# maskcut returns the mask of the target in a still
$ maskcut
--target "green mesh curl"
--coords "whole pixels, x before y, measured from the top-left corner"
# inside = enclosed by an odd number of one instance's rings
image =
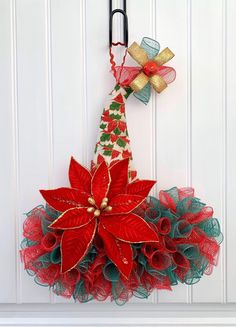
[[[147,37],[143,37],[143,38],[140,45],[146,52],[148,55],[149,59],[152,59],[159,53],[160,49],[160,45],[157,41]]]
[[[57,264],[61,263],[61,255],[60,246],[57,246],[50,254],[50,260],[53,264]]]
[[[142,101],[145,105],[147,105],[149,101],[151,93],[151,84],[148,82],[141,91],[137,92],[134,92],[133,94],[137,99]]]
[[[120,274],[115,265],[110,261],[109,260],[103,268],[103,274],[106,280],[111,281],[109,282],[115,283],[119,280],[120,276]]]
[[[217,237],[221,235],[221,231],[219,222],[216,218],[213,218],[206,220],[198,224],[198,227],[204,231],[208,236],[213,237]]]

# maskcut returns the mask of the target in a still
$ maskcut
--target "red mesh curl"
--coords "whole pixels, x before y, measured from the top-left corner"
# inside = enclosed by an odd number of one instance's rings
[[[45,235],[44,236],[41,241],[41,245],[44,250],[49,252],[53,250],[58,244],[60,242],[58,242],[59,240],[56,234],[52,232],[50,232]]]
[[[194,197],[194,189],[190,187],[184,187],[186,188],[182,188],[178,189],[179,200],[181,201],[182,200],[188,197]]]
[[[28,215],[24,222],[23,227],[23,236],[28,239],[35,242],[40,241],[43,235],[42,226],[42,217],[46,216],[45,215],[45,210],[40,207],[37,207],[31,211]]]
[[[60,274],[60,265],[56,264],[53,264],[48,267],[44,268],[38,270],[37,275],[37,279],[43,284],[49,284],[47,285],[53,286],[55,282],[55,280],[57,280]]]
[[[175,80],[176,76],[176,71],[171,67],[165,66],[161,66],[158,70],[158,75],[162,76],[166,83],[169,84],[173,82]]]
[[[171,223],[169,218],[163,217],[159,219],[157,223],[157,229],[160,234],[165,235],[169,234],[171,230]]]
[[[41,256],[47,252],[40,246],[42,245],[35,245],[24,249],[20,251],[21,257],[24,264],[25,269],[27,269],[35,271],[35,261]]]
[[[161,271],[166,269],[170,266],[171,262],[171,257],[170,259],[169,255],[163,253],[157,250],[158,251],[153,252],[148,260],[150,266],[156,269]]]

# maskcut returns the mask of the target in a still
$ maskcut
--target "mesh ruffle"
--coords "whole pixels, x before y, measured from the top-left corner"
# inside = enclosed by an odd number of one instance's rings
[[[28,213],[23,228],[24,238],[22,242],[21,258],[28,273],[33,276],[37,284],[51,287],[56,294],[68,298],[73,297],[75,301],[87,302],[93,299],[104,302],[108,297],[119,305],[126,303],[133,296],[140,298],[147,298],[154,289],[165,289],[170,290],[173,285],[184,283],[189,285],[197,283],[204,274],[211,274],[213,265],[216,265],[219,251],[219,245],[223,239],[218,220],[214,218],[212,208],[207,206],[194,196],[193,188],[179,189],[175,187],[167,191],[161,191],[158,199],[154,197],[148,197],[147,201],[134,212],[143,217],[159,235],[160,243],[132,244],[134,257],[132,273],[128,281],[121,275],[115,266],[108,258],[105,253],[101,239],[96,237],[86,257],[74,269],[62,275],[60,269],[61,258],[60,243],[62,231],[54,231],[48,227],[51,222],[58,217],[59,213],[49,207],[38,206]]]

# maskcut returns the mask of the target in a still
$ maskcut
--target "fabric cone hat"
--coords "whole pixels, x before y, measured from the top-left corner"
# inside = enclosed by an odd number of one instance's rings
[[[137,173],[132,167],[132,154],[129,135],[127,125],[125,107],[125,103],[127,99],[132,92],[131,88],[127,87],[125,88],[117,84],[115,88],[109,96],[101,118],[101,122],[99,128],[99,133],[98,138],[95,149],[95,154],[93,162],[95,166],[99,164],[104,160],[111,166],[121,160],[129,158],[129,175],[130,181],[136,177]]]

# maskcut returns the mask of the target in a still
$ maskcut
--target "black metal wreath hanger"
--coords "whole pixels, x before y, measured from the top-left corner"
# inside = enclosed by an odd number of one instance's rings
[[[126,0],[123,0],[123,9],[112,9],[112,0],[109,0],[109,45],[111,48],[113,44],[114,45],[118,44],[123,45],[126,47],[128,47],[128,19],[126,11]],[[113,43],[113,18],[116,13],[119,13],[123,15],[123,42],[121,42]]]

